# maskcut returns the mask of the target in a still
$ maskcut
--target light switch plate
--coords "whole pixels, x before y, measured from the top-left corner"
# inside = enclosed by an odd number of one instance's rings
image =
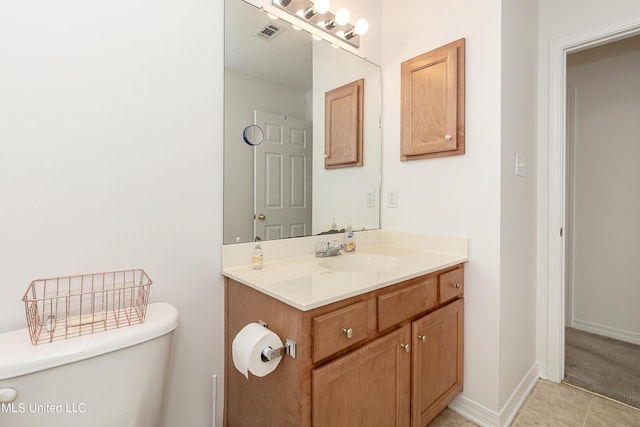
[[[398,192],[399,191],[395,190],[388,193],[388,207],[391,208],[397,208],[398,206]]]
[[[366,204],[368,208],[374,208],[375,206],[375,191],[373,190],[369,190],[368,192],[367,190],[367,195]]]
[[[515,172],[516,176],[525,177],[526,175],[526,167],[527,165],[523,155],[520,154],[516,154],[516,159]]]

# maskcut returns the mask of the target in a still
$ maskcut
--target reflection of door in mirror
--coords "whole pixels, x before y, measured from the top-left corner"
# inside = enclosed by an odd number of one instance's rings
[[[263,240],[269,240],[308,235],[311,231],[312,211],[311,205],[312,159],[311,133],[309,123],[299,119],[259,111],[255,111],[255,123],[264,130],[265,138],[263,143],[255,147],[254,156],[254,180],[254,238],[258,237]]]

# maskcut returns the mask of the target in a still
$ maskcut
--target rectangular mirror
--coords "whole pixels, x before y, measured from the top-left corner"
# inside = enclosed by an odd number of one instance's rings
[[[380,228],[381,144],[380,114],[381,104],[381,79],[379,66],[294,27],[281,19],[272,19],[262,9],[242,0],[225,0],[225,43],[224,214],[224,244],[251,242],[257,237],[266,240],[314,235],[352,225],[355,230]],[[344,168],[325,169],[325,94],[344,85],[363,78],[362,165]],[[251,125],[258,125],[263,133],[253,131]]]

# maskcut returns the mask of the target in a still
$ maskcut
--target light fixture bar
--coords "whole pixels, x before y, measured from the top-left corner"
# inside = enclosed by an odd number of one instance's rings
[[[330,11],[321,13],[314,9],[314,3],[310,0],[272,0],[272,4],[301,20],[313,25],[317,28],[330,35],[357,48],[360,47],[360,34],[354,30],[355,26],[349,23],[347,17],[347,23],[343,25],[338,24],[343,19],[336,19],[336,15]],[[339,10],[336,14],[344,14]]]

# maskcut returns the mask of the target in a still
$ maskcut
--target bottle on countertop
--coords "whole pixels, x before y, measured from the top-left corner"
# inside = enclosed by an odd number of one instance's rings
[[[356,244],[354,235],[352,227],[350,223],[349,224],[346,229],[345,234],[345,243],[344,241],[345,248],[345,252],[354,252],[356,248]]]
[[[255,270],[259,270],[263,268],[263,251],[261,247],[259,242],[256,242],[255,246],[252,252],[252,268]]]

